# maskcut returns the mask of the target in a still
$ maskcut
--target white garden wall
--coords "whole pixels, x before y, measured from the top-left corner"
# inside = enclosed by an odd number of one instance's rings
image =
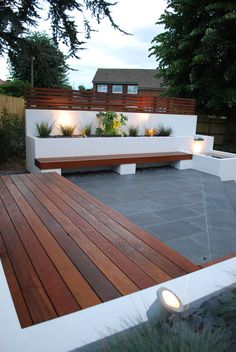
[[[89,123],[93,123],[93,133],[97,126],[96,115],[99,111],[83,111],[53,110],[42,110],[26,109],[25,113],[26,119],[26,136],[37,136],[36,127],[36,122],[47,121],[50,123],[54,122],[55,127],[53,133],[54,134],[60,134],[57,128],[60,124],[65,125],[76,125],[77,127],[75,133],[79,134],[80,128]],[[171,126],[174,132],[174,136],[193,136],[196,132],[197,115],[182,115],[166,114],[132,113],[122,113],[129,117],[125,131],[129,125],[135,125],[139,126],[140,132],[142,135],[146,127],[147,128],[154,128],[161,123],[165,126]]]

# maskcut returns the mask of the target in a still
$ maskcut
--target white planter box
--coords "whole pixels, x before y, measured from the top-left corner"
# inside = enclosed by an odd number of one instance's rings
[[[236,182],[236,154],[229,153],[213,150],[211,150],[208,152],[214,156],[201,154],[199,155],[194,155],[192,162],[192,167],[196,170],[204,172],[220,177],[222,181],[226,181],[235,180]]]
[[[28,136],[26,140],[27,160],[27,170],[34,173],[41,172],[34,164],[34,158],[61,157],[89,156],[93,155],[112,155],[121,154],[144,153],[152,153],[178,151],[192,151],[193,145],[193,137],[103,137],[75,138],[77,137],[69,138],[41,138]]]

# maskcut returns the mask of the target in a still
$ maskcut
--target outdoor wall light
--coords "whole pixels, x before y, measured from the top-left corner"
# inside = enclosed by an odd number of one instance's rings
[[[193,152],[196,154],[200,154],[202,152],[204,144],[204,139],[202,138],[196,138],[194,139],[193,148]]]
[[[159,301],[164,308],[168,311],[174,313],[181,313],[183,310],[183,305],[181,301],[177,296],[175,293],[168,289],[163,287],[164,288],[160,288],[157,292],[157,294]]]

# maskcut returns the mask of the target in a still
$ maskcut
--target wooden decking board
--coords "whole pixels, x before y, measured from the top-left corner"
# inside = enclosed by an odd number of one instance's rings
[[[19,212],[18,216],[14,215],[14,222],[19,236],[41,281],[58,316],[68,314],[79,308],[79,306],[70,292],[61,276],[58,273],[56,264],[54,261],[55,267],[49,257],[52,252],[50,251],[47,253],[44,249],[45,247],[49,248],[51,244],[47,241],[45,245],[42,240],[45,233],[43,226],[43,224],[39,224],[39,219],[33,214],[32,210],[21,194],[12,182],[9,176],[4,176],[2,179],[15,202],[22,211],[23,215]],[[37,240],[40,239],[41,243]],[[28,218],[29,223],[26,220]],[[29,224],[30,223],[32,227],[32,229]],[[41,244],[45,246],[43,248]],[[53,247],[52,250],[56,250]],[[51,239],[50,233],[49,235]]]
[[[24,177],[31,180],[31,186],[34,191],[35,195],[43,201],[45,206],[55,218],[59,221],[61,225],[65,230],[77,244],[96,265],[104,274],[111,282],[116,284],[116,287],[123,295],[129,292],[133,292],[137,291],[138,287],[117,267],[113,263],[109,258],[105,256],[103,252],[83,233],[80,228],[75,225],[64,213],[58,206],[58,201],[57,205],[52,202],[49,197],[49,189],[47,189],[45,194],[40,190],[43,186],[43,184],[40,180],[39,176],[37,177],[34,175],[28,175]],[[47,194],[47,201],[45,204],[44,196],[42,199],[42,195]],[[37,188],[33,182],[37,181]],[[41,193],[39,195],[39,189]]]
[[[96,268],[90,260],[68,235],[58,223],[42,205],[33,194],[25,185],[22,180],[18,177],[11,177],[15,183],[24,196],[27,200],[32,208],[35,212],[39,216],[55,239],[58,242],[62,249],[71,260],[79,271],[90,285],[102,301],[105,301],[116,298],[120,296],[119,292],[111,285],[109,281],[105,279],[104,275]],[[65,279],[66,282],[71,280],[69,276],[68,281],[66,277]],[[59,255],[61,258],[61,253]],[[62,260],[64,256],[63,253]]]
[[[61,206],[66,215],[82,230],[87,234],[91,240],[95,239],[96,246],[101,235],[113,244],[130,259],[141,269],[153,279],[157,283],[164,281],[166,281],[171,278],[158,267],[155,265],[146,257],[127,242],[106,226],[100,221],[77,203],[72,199],[66,195],[66,194],[53,184],[49,183],[50,187],[54,191],[51,199],[58,204],[60,202]],[[43,182],[45,191],[49,194],[49,189],[45,188],[45,184],[50,181],[45,180],[45,176],[41,174],[40,178],[45,181]],[[57,197],[59,192],[61,198]],[[67,205],[70,203],[71,207]],[[67,204],[65,200],[67,200]],[[83,220],[86,219],[87,221]]]
[[[133,223],[126,218],[122,215],[113,209],[107,206],[91,195],[65,178],[61,178],[57,173],[52,173],[54,177],[67,185],[71,189],[80,195],[94,206],[95,206],[126,229],[131,232],[140,239],[169,260],[186,273],[191,272],[198,270],[197,266],[190,261],[185,257],[181,255],[171,248],[159,240],[155,238],[150,234]]]
[[[142,253],[155,264],[164,271],[168,275],[177,277],[184,274],[186,272],[184,270],[177,266],[175,264],[138,238],[131,232],[126,229],[113,219],[108,216],[95,206],[77,193],[73,191],[64,183],[59,180],[55,180],[55,178],[51,175],[47,175],[43,176],[51,180],[51,184],[56,193],[59,194],[64,195],[64,199],[67,198],[66,202],[72,206],[75,210],[81,213],[81,206],[83,207],[92,214],[104,224],[118,235],[131,244],[135,248]],[[55,187],[57,186],[61,189],[58,191]],[[77,202],[76,204],[73,200]]]
[[[2,200],[0,200],[0,225],[3,241],[8,253],[15,274],[28,309],[33,322],[38,323],[42,321],[49,320],[57,316],[53,307],[33,266],[24,247],[23,246],[3,204]],[[43,302],[39,305],[34,303],[36,302]],[[31,290],[28,289],[30,284]],[[3,191],[1,188],[1,196]]]
[[[28,326],[54,318],[125,295],[195,270],[199,268],[140,228],[133,224],[121,215],[108,207],[69,181],[56,174],[48,175],[17,175],[0,177],[0,256],[19,319],[22,327]]]
[[[58,302],[63,301],[61,309],[67,309],[68,313],[74,310],[75,306],[72,309],[73,299],[69,297],[68,303],[66,303],[66,299],[69,294],[70,297],[72,292],[77,301],[76,306],[78,310],[80,305],[82,307],[87,307],[91,305],[90,299],[96,304],[100,302],[100,300],[82,276],[74,266],[51,235],[44,224],[40,220],[26,201],[21,204],[21,209],[30,223],[34,231],[34,233],[37,237],[45,251],[45,252],[51,259],[54,265],[66,283],[70,286],[71,291],[62,292],[65,297],[58,299]],[[53,279],[53,275],[48,277],[48,284],[54,286]],[[48,269],[50,273],[50,265],[46,265],[44,269],[42,269],[42,274]],[[31,246],[34,241],[34,235],[27,241]],[[46,256],[38,258],[41,259],[41,265],[45,264]],[[81,292],[81,288],[82,284],[86,290],[87,288],[87,294]],[[28,248],[29,255],[32,255],[31,251],[34,248]],[[33,255],[37,258],[38,254],[36,249]],[[6,181],[6,175],[1,178]],[[15,224],[17,228],[23,226]],[[40,267],[38,267],[38,272],[40,275]],[[58,287],[59,294],[60,293],[59,286]],[[14,220],[16,224],[16,219],[14,219]]]
[[[22,327],[26,327],[30,326],[34,323],[33,322],[31,318],[23,296],[16,277],[5,246],[2,237],[1,232],[0,235],[0,256],[3,267],[4,272],[5,272],[9,288],[12,293],[12,295],[14,298],[14,302],[16,310],[17,313]]]

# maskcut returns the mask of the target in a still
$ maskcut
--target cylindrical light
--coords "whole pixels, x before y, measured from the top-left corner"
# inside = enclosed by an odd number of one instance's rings
[[[183,311],[183,305],[181,301],[174,292],[166,288],[162,287],[157,291],[157,295],[160,302],[163,307],[170,312],[175,313],[173,312],[179,313]]]

